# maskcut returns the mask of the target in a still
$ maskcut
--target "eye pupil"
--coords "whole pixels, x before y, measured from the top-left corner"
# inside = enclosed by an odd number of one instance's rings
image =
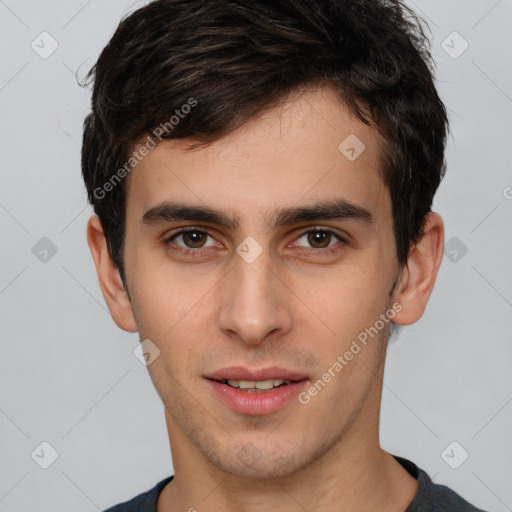
[[[325,244],[321,245],[321,248],[325,247],[329,245],[330,237],[330,233],[329,233],[325,231],[311,231],[308,235],[308,240],[310,244],[314,246],[317,242],[321,244],[327,240],[327,244]]]
[[[190,231],[186,233],[183,233],[183,240],[185,241],[186,245],[190,245],[187,242],[187,238],[188,240],[192,239],[191,244],[192,242],[192,247],[196,248],[201,246],[204,242],[205,241],[201,239],[204,238],[205,233],[204,233],[197,231]]]

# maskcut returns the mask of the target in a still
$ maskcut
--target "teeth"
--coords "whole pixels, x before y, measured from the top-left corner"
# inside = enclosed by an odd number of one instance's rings
[[[232,380],[222,381],[235,388],[246,389],[255,389],[266,390],[271,389],[275,387],[281,386],[283,383],[286,384],[290,383],[292,381],[276,379],[275,380],[255,381],[236,380]]]
[[[282,381],[276,380],[274,381],[268,380],[266,381],[260,381],[255,383],[255,388],[260,389],[271,389],[272,387],[276,387],[284,382]]]
[[[255,382],[240,380],[238,383],[238,387],[241,389],[247,389],[254,388],[255,386]]]

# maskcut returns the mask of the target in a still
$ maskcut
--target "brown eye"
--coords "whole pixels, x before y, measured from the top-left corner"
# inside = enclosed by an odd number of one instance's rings
[[[308,247],[308,246],[314,250],[327,249],[333,246],[338,242],[346,242],[343,238],[330,229],[311,228],[302,234],[297,240],[305,239],[307,246],[297,242],[298,246],[304,247]]]
[[[201,249],[207,247],[215,246],[215,241],[210,234],[204,231],[196,229],[183,229],[166,239],[165,243],[169,245],[173,243],[179,247],[179,250],[188,250]],[[208,236],[213,240],[207,245]],[[180,240],[181,239],[182,243],[178,243],[176,240]]]
[[[188,248],[198,248],[203,246],[208,235],[206,233],[198,231],[189,231],[181,234],[183,240]]]
[[[310,231],[307,235],[308,242],[315,248],[323,248],[328,247],[331,239],[331,233],[324,231]]]

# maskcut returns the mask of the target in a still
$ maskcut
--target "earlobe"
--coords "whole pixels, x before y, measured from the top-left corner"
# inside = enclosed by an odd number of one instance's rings
[[[87,240],[95,265],[101,290],[114,322],[122,329],[129,332],[136,332],[137,328],[129,296],[123,285],[120,274],[109,253],[106,240],[102,226],[98,216],[94,214],[89,220],[87,226]]]
[[[422,238],[411,248],[406,266],[403,271],[394,296],[395,300],[402,305],[402,309],[393,317],[393,322],[400,325],[408,325],[417,321],[423,314],[433,289],[442,260],[444,243],[444,226],[441,217],[434,213],[429,213],[426,220]]]

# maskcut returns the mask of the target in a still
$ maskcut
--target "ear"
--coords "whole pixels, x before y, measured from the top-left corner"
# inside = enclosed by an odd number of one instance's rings
[[[401,310],[394,315],[393,322],[400,325],[409,325],[420,319],[424,312],[435,283],[440,265],[442,261],[444,244],[444,225],[441,217],[434,213],[429,213],[426,219],[422,237],[410,250],[407,262],[403,269],[401,277],[395,291],[394,300],[403,306]]]
[[[131,332],[136,332],[137,328],[129,296],[123,285],[121,277],[118,269],[111,258],[109,253],[106,240],[102,226],[98,216],[94,214],[89,220],[87,226],[87,239],[95,264],[100,286],[105,300],[112,317],[117,326],[126,331]]]

